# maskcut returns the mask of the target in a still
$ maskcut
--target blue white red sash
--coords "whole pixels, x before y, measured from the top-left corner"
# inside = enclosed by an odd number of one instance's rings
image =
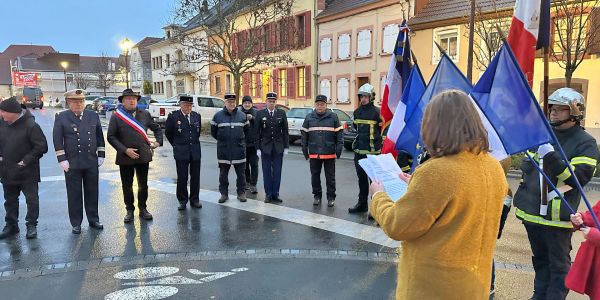
[[[146,128],[136,119],[131,114],[126,111],[121,107],[120,107],[115,111],[115,115],[120,119],[130,126],[136,131],[142,135],[146,142],[150,145],[151,143],[148,137],[146,132]]]

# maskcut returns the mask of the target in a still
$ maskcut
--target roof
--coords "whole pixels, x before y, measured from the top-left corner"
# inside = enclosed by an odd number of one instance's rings
[[[40,57],[46,53],[55,52],[52,46],[42,45],[9,45],[4,51],[0,53],[0,85],[8,85],[12,84],[12,81],[10,69],[10,61],[15,59],[20,56],[33,57]]]
[[[409,21],[409,25],[412,26],[419,25],[418,28],[429,28],[436,26],[432,24],[427,24],[441,21],[468,17],[470,14],[470,1],[460,0],[429,0],[427,4],[412,18]],[[514,8],[515,0],[479,0],[477,3],[478,8],[484,13],[494,12],[495,10],[499,11],[503,11]]]
[[[63,71],[63,67],[59,64],[63,61],[67,61],[69,64],[67,70],[88,73],[96,73],[101,71],[103,61],[103,57],[81,56],[77,54],[61,53],[52,53],[38,58],[26,57],[18,57],[20,69],[26,71]],[[121,61],[120,57],[106,57],[116,64],[117,68]]]
[[[201,26],[206,25],[210,26],[218,24],[219,21],[223,21],[218,18],[231,13],[241,13],[245,9],[252,6],[256,6],[262,3],[265,0],[248,0],[244,1],[226,0],[216,1],[223,6],[218,10],[214,5],[208,9],[207,15],[198,14],[189,20],[184,24],[183,30],[184,32],[192,30]]]
[[[327,0],[326,3],[326,8],[320,13],[315,18],[320,18],[340,13],[359,7],[367,5],[373,3],[379,2],[381,0]]]
[[[146,37],[136,44],[134,47],[139,49],[140,55],[142,59],[143,62],[148,62],[151,60],[151,56],[150,49],[147,47],[153,44],[157,43],[163,40],[163,38],[151,37]]]

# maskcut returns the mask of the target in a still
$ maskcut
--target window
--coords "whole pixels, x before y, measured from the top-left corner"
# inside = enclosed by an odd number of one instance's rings
[[[296,17],[297,19],[297,29],[298,41],[298,45],[303,46],[305,45],[305,32],[306,24],[305,26],[306,19],[304,14]]]
[[[320,82],[320,94],[324,95],[328,98],[326,99],[331,99],[331,81],[327,79],[325,79]]]
[[[213,104],[211,98],[203,97],[198,97],[197,100],[200,107],[213,107]]]
[[[383,97],[384,92],[387,79],[387,75],[385,74],[381,76],[380,81],[380,99],[384,98]]]
[[[560,19],[554,22],[553,21],[554,31],[554,40],[553,51],[556,53],[564,53],[570,46],[572,55],[576,53],[582,54],[582,49],[586,49],[586,38],[587,34],[586,29],[587,25],[584,21],[588,19],[588,15],[584,15],[582,20],[578,13],[576,16],[572,16]],[[571,29],[571,35],[569,40],[567,34],[567,29]],[[581,37],[582,41],[578,43],[578,37]],[[571,20],[573,25],[568,25]],[[577,51],[579,45],[580,50]],[[589,24],[590,20],[586,23]],[[558,23],[558,26],[554,23]],[[580,27],[579,24],[583,24]]]
[[[382,52],[385,53],[391,54],[394,50],[396,41],[399,33],[399,25],[397,24],[392,24],[385,26],[383,30],[383,47]]]
[[[278,77],[279,84],[278,95],[281,97],[287,97],[287,70],[285,69],[280,69],[278,70],[279,74],[279,79]]]
[[[176,83],[176,92],[177,94],[181,94],[185,93],[185,81],[183,80],[177,80]]]
[[[446,53],[453,61],[458,62],[459,48],[459,41],[458,39],[459,31],[458,27],[449,27],[447,28],[442,28],[434,31],[434,39],[446,52]],[[433,62],[436,63],[440,61],[441,55],[437,47],[434,42],[433,47]]]
[[[305,91],[306,83],[305,79],[306,81],[305,67],[301,67],[297,68],[297,96],[300,97],[305,97],[306,95]]]
[[[163,94],[164,92],[164,87],[163,82],[154,82],[153,85],[154,90],[154,94]]]
[[[366,29],[358,32],[357,39],[357,56],[359,57],[363,57],[371,55],[371,38],[372,34],[370,29]]]
[[[332,42],[331,38],[322,38],[320,42],[320,57],[321,61],[326,62],[331,60],[331,47]]]
[[[215,76],[215,93],[221,93],[221,80],[220,76]]]
[[[338,59],[346,59],[350,58],[350,34],[345,33],[347,34],[342,34],[338,36]]]
[[[226,77],[226,91],[232,91],[232,76],[231,74],[227,74]]]
[[[166,64],[168,68],[171,64],[170,63],[170,54],[166,54],[166,58],[165,58],[166,60]]]
[[[349,80],[346,78],[341,78],[337,80],[337,102],[344,103],[350,102],[349,101]]]
[[[250,95],[255,96],[257,96],[257,80],[255,74],[251,73],[250,74]]]

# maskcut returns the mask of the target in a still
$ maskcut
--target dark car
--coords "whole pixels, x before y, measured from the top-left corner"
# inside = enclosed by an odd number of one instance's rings
[[[117,97],[102,97],[99,99],[102,103],[99,105],[97,110],[98,114],[102,115],[106,115],[106,112],[115,109],[118,102],[118,101]]]
[[[37,108],[43,108],[44,104],[44,96],[42,90],[38,87],[24,87],[17,91],[17,99],[19,99],[21,103],[25,105],[26,107],[30,107],[34,109]]]
[[[351,119],[345,123],[344,124],[344,133],[343,138],[344,142],[344,146],[347,150],[352,151],[352,145],[357,135],[357,132],[353,125],[353,119],[351,116]]]
[[[113,111],[117,109],[121,104],[118,102],[118,98],[116,97],[111,97],[110,101],[104,102],[103,107],[98,113],[101,114],[106,115],[107,110],[108,111]],[[138,101],[137,108],[146,110],[149,108],[149,104],[152,103],[156,102],[156,101],[147,96],[142,96]]]

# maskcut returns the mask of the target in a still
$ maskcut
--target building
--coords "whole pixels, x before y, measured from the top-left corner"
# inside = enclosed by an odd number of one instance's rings
[[[151,54],[148,46],[163,40],[162,38],[150,37],[146,37],[132,47],[129,52],[129,69],[131,81],[130,85],[133,90],[143,94],[144,82],[152,83],[152,73]]]
[[[10,45],[2,52],[0,52],[0,96],[7,97],[14,95],[15,89],[12,82],[11,61],[16,59],[18,57],[31,57],[33,58],[43,56],[44,54],[56,52],[52,46],[42,45]]]

